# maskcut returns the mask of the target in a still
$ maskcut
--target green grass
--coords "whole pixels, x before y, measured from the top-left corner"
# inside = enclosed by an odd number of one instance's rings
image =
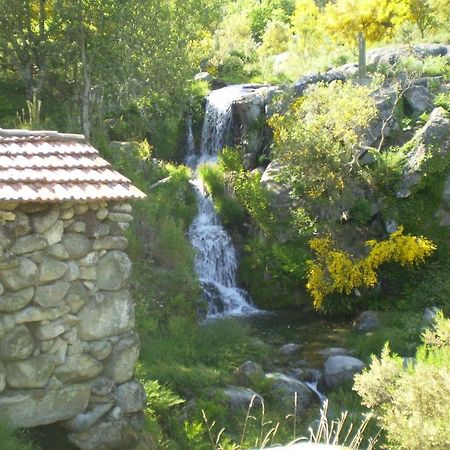
[[[7,450],[38,450],[38,447],[35,446],[27,435],[22,431],[18,430],[14,430],[12,427],[5,423],[0,421],[0,448]]]

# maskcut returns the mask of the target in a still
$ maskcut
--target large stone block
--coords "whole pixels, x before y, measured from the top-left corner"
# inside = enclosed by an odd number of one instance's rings
[[[69,289],[70,284],[66,282],[57,282],[57,283],[41,286],[36,289],[36,293],[33,301],[43,307],[56,307],[62,305],[65,296]]]
[[[38,268],[36,264],[27,258],[20,258],[13,262],[0,264],[0,281],[4,286],[7,289],[14,291],[18,291],[32,286],[36,284],[38,276]]]
[[[57,280],[63,277],[67,270],[67,264],[59,260],[47,257],[44,257],[40,268],[40,283],[43,284],[53,281]]]
[[[124,290],[115,292],[103,292],[103,300],[99,303],[92,301],[85,305],[78,314],[80,321],[78,327],[78,334],[81,339],[88,341],[97,340],[120,334],[126,331],[131,330],[134,326],[134,310],[129,291]]]
[[[7,383],[10,387],[18,389],[24,389],[44,388],[46,385],[55,368],[54,356],[42,354],[37,356],[26,359],[27,360],[6,363],[6,375]]]
[[[131,380],[118,386],[115,393],[115,398],[117,406],[119,406],[125,414],[135,413],[141,411],[145,408],[147,401],[146,395],[142,385],[135,380]]]
[[[21,237],[17,239],[15,243],[10,250],[17,255],[21,255],[44,249],[48,247],[48,241],[43,236],[39,235],[27,235]]]
[[[27,305],[32,299],[34,294],[34,288],[30,287],[16,292],[6,293],[0,296],[0,312],[13,312],[21,309]]]
[[[104,290],[113,291],[122,289],[126,284],[131,273],[131,261],[125,253],[118,251],[111,251],[99,260],[97,267],[97,282],[99,289]]]
[[[46,211],[36,214],[31,217],[31,222],[33,229],[36,233],[42,233],[46,231],[55,224],[59,217],[59,207],[55,206],[50,209]]]
[[[87,255],[91,250],[91,243],[89,239],[85,235],[81,234],[72,233],[68,233],[63,237],[62,241],[71,259],[79,259]]]
[[[43,235],[47,240],[50,246],[58,243],[61,241],[64,231],[64,224],[62,220],[59,220],[53,224],[48,230],[43,233]]]
[[[12,331],[6,334],[0,341],[0,359],[4,361],[12,361],[25,359],[31,355],[34,349],[34,344],[33,339],[27,327],[23,325],[20,325],[15,327]]]
[[[104,361],[104,367],[103,376],[104,376],[113,380],[117,383],[123,383],[131,379],[134,373],[135,365],[139,355],[140,340],[137,334],[135,333],[125,338],[123,338],[116,344],[110,357]]]
[[[69,356],[63,364],[56,368],[55,375],[58,379],[64,383],[80,382],[94,378],[102,372],[102,364],[93,358],[87,355],[80,354],[78,355]]]
[[[86,385],[73,384],[57,390],[43,391],[45,390],[32,390],[9,392],[0,396],[0,418],[10,422],[17,427],[33,427],[70,419],[86,409],[89,401],[90,393],[90,387]]]

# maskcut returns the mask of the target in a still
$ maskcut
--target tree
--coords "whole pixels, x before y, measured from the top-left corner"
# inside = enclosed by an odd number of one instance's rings
[[[426,0],[409,0],[410,20],[417,25],[423,38],[427,29],[433,27],[437,23],[434,9],[430,1]]]
[[[322,32],[319,22],[321,16],[321,12],[313,0],[296,0],[295,8],[292,18],[291,16],[292,31],[296,36],[299,49],[306,55],[311,54],[314,48],[317,48],[317,41],[321,38]]]
[[[409,18],[409,9],[408,0],[338,0],[334,3],[328,3],[325,8],[325,21],[326,27],[332,35],[345,41],[352,43],[358,40],[359,52],[359,74],[360,78],[366,77],[366,68],[365,42],[375,42],[393,35],[397,27]]]

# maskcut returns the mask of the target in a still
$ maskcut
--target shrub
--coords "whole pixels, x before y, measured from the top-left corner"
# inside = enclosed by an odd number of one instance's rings
[[[330,237],[312,239],[309,244],[316,255],[316,259],[310,262],[308,275],[307,288],[313,297],[315,307],[320,308],[325,297],[334,292],[350,294],[353,289],[364,286],[369,287],[375,286],[378,280],[376,270],[383,264],[390,261],[397,262],[404,266],[410,266],[423,262],[425,258],[432,254],[436,248],[432,242],[425,238],[408,235],[403,235],[403,229],[401,226],[396,232],[392,233],[388,240],[377,242],[373,240],[367,241],[366,245],[369,249],[367,257],[356,259],[345,251],[337,249]]]
[[[434,102],[436,106],[441,107],[445,109],[450,112],[450,92],[443,92],[435,96]]]
[[[407,450],[441,450],[450,446],[450,410],[448,406],[450,401],[450,341],[449,337],[450,321],[440,316],[437,320],[433,330],[426,333],[423,338],[424,344],[417,351],[415,361],[405,366],[401,357],[390,354],[389,345],[385,346],[380,358],[373,357],[370,369],[355,377],[355,389],[362,398],[363,403],[374,410],[378,420],[385,430],[391,448]]]

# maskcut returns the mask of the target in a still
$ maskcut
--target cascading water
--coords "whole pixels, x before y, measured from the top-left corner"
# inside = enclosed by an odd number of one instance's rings
[[[188,235],[191,243],[196,252],[195,261],[195,268],[201,284],[203,292],[208,301],[208,317],[248,314],[257,311],[250,303],[250,299],[246,291],[238,287],[236,281],[237,260],[235,251],[230,238],[215,211],[212,200],[206,191],[200,179],[196,176],[192,183],[197,197],[198,213],[189,229]],[[232,114],[231,109],[233,101],[245,94],[246,90],[245,86],[230,86],[212,92],[208,97],[206,107],[204,123],[202,131],[200,153],[196,153],[189,121],[188,126],[188,145],[185,163],[195,169],[202,163],[216,163],[218,152],[228,143]]]

